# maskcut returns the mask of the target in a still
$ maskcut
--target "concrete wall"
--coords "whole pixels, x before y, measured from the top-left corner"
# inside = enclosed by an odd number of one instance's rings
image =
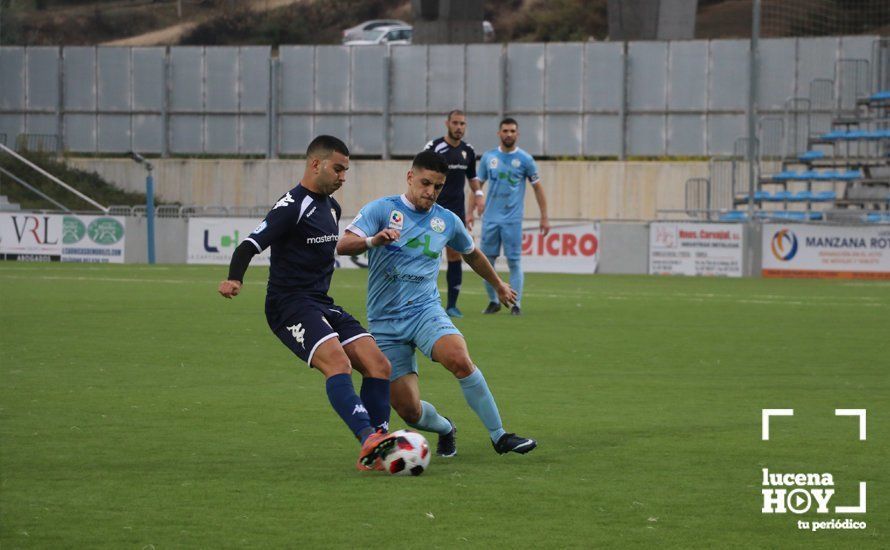
[[[604,274],[648,274],[649,228],[647,223],[636,222],[638,223],[607,222],[600,224],[600,259],[597,272]]]
[[[578,161],[541,161],[539,165],[552,219],[651,220],[657,217],[656,211],[662,209],[681,209],[685,207],[684,185],[688,178],[708,176],[708,162]],[[156,159],[154,176],[157,195],[162,200],[189,205],[262,206],[270,205],[301,178],[304,165],[303,160],[185,159]],[[346,215],[355,214],[363,204],[381,196],[402,192],[410,162],[406,160],[353,160],[351,164],[346,187],[335,195]],[[125,190],[144,191],[145,169],[127,159],[71,158],[68,162],[77,168],[96,172]],[[527,192],[526,217],[534,219],[539,213],[531,190]]]

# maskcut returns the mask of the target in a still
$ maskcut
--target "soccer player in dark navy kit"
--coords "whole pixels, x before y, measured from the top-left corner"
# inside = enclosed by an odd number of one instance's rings
[[[306,168],[301,182],[279,199],[263,221],[237,248],[232,257],[228,278],[219,285],[219,293],[228,299],[239,294],[246,270],[253,256],[271,246],[270,267],[265,307],[268,324],[277,337],[297,356],[325,376],[327,394],[331,405],[360,441],[362,446],[357,467],[361,470],[382,469],[381,458],[396,442],[387,432],[390,413],[389,392],[390,363],[361,324],[327,295],[334,268],[334,255],[339,233],[340,205],[330,196],[344,184],[349,164],[349,153],[345,144],[335,137],[322,135],[312,141],[307,150]],[[388,229],[369,238],[376,247],[389,244],[398,236]],[[353,366],[364,376],[360,396],[356,395],[350,374]]]
[[[431,141],[424,146],[424,150],[431,150],[443,156],[448,164],[445,186],[439,196],[437,203],[456,214],[467,227],[471,230],[475,211],[480,216],[485,206],[481,184],[476,176],[476,155],[472,146],[462,140],[466,130],[466,117],[464,111],[452,110],[448,115],[446,121],[447,132],[445,136]],[[446,312],[450,317],[459,318],[463,316],[457,306],[457,301],[462,281],[461,254],[448,246],[446,250],[447,266],[447,299]],[[473,192],[465,210],[465,182],[468,182]]]

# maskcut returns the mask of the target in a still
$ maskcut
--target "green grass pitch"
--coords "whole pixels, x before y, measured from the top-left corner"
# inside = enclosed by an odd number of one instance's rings
[[[420,478],[397,478],[353,469],[359,447],[326,402],[321,376],[297,361],[268,330],[263,313],[265,269],[251,267],[243,295],[229,302],[215,293],[225,267],[159,266],[92,266],[2,263],[0,277],[0,548],[391,548],[649,548],[887,548],[890,513],[890,286],[887,282],[747,280],[621,276],[527,275],[523,317],[480,315],[486,301],[480,280],[468,273],[460,304],[467,317],[457,322],[496,396],[507,429],[538,438],[540,448],[528,455],[496,456],[484,430],[446,370],[421,359],[421,392],[459,425],[457,458],[434,460]],[[831,472],[838,491],[830,505],[856,505],[858,481],[868,482],[866,515],[762,515],[761,468],[776,472]],[[364,320],[365,271],[340,271],[335,276],[331,295]],[[797,521],[835,518],[867,521],[866,530],[811,532],[797,529]],[[762,408],[794,408],[795,417],[773,419],[770,441],[761,441]],[[859,441],[857,419],[834,416],[834,408],[867,408],[867,441]]]

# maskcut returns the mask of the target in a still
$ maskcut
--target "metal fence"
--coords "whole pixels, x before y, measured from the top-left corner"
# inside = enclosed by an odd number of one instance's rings
[[[331,133],[345,138],[356,156],[383,157],[414,154],[426,141],[444,133],[444,112],[462,107],[469,116],[469,141],[481,150],[496,146],[496,122],[507,113],[520,121],[520,145],[534,155],[557,158],[570,156],[707,156],[732,154],[736,138],[746,135],[748,40],[700,40],[669,42],[431,45],[385,47],[281,46],[276,58],[269,47],[0,47],[0,131],[12,142],[21,134],[58,135],[58,148],[77,153],[123,153],[131,150],[162,155],[252,155],[270,157],[301,154],[314,134]],[[760,41],[758,106],[762,117],[787,118],[787,99],[818,97],[807,106],[807,121],[827,118],[840,105],[847,105],[872,82],[883,81],[887,60],[874,58],[887,50],[876,36],[768,39]],[[780,138],[762,136],[764,145],[803,132],[793,120]]]

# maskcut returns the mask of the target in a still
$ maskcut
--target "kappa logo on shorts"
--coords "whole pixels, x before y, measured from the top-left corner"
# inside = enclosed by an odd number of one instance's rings
[[[360,413],[368,414],[368,412],[366,408],[361,404],[356,404],[352,413],[352,415],[354,415]]]
[[[393,210],[389,217],[389,221],[388,228],[395,229],[399,230],[403,229],[404,219],[403,213],[397,210]]]
[[[304,339],[305,329],[302,328],[302,323],[297,324],[292,326],[287,327],[298,344],[299,343],[305,350],[305,344]]]
[[[441,218],[435,217],[431,219],[430,225],[433,231],[440,233],[444,232],[445,228],[445,221]]]

